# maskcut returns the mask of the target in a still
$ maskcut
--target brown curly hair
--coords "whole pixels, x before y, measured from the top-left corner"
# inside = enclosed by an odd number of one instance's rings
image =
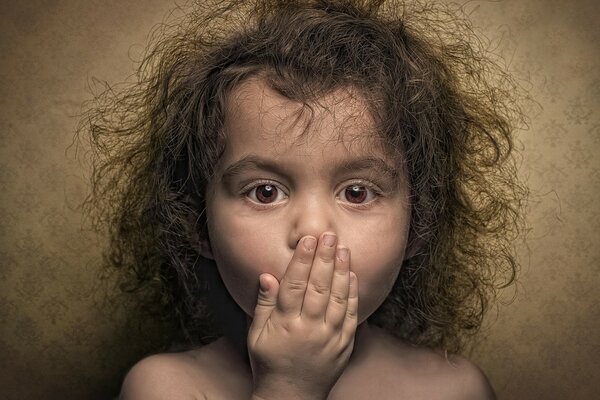
[[[527,190],[517,179],[512,137],[517,124],[524,120],[515,96],[517,86],[485,49],[459,10],[422,2],[317,0],[295,1],[204,1],[184,10],[184,15],[156,29],[133,82],[119,89],[107,88],[92,101],[79,128],[79,134],[91,134],[93,167],[92,191],[85,203],[99,225],[108,226],[111,240],[106,259],[108,268],[120,270],[121,289],[136,294],[151,315],[160,315],[171,330],[176,320],[190,339],[205,343],[219,334],[207,305],[207,284],[201,272],[206,262],[199,254],[198,242],[207,235],[204,212],[206,187],[223,150],[223,125],[227,95],[239,82],[260,73],[272,88],[288,98],[306,104],[341,87],[353,87],[365,96],[385,143],[404,159],[409,171],[412,205],[409,245],[420,246],[417,254],[403,263],[400,274],[388,298],[368,320],[405,341],[420,345],[459,351],[469,337],[477,331],[497,289],[514,281],[518,267],[512,243],[523,227],[522,211]]]

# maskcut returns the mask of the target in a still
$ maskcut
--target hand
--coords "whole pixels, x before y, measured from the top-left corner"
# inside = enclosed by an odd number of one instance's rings
[[[299,242],[284,276],[280,283],[271,274],[262,274],[259,279],[261,287],[252,323],[248,335],[248,347],[254,382],[254,398],[269,399],[289,398],[308,399],[325,399],[343,371],[352,352],[357,324],[358,300],[358,288],[356,275],[350,271],[350,253],[348,249],[336,246],[338,240],[334,234],[324,233],[318,242],[314,237],[306,236]]]

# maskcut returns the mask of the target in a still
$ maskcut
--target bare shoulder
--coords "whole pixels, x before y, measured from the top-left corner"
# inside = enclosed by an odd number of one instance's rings
[[[425,364],[423,377],[427,380],[422,383],[427,385],[427,381],[437,383],[434,385],[430,386],[432,392],[430,398],[465,400],[492,400],[496,399],[494,392],[484,372],[475,364],[462,356],[456,355],[448,355],[432,350],[426,350],[423,356]]]
[[[176,400],[182,400],[205,399],[201,388],[205,383],[204,375],[192,356],[187,352],[182,353],[170,353],[158,354],[147,357],[135,364],[127,374],[123,382],[119,399],[124,400],[151,399],[161,399],[168,398]]]
[[[458,400],[492,400],[496,399],[494,392],[484,372],[475,364],[462,356],[453,354],[446,354],[441,351],[408,345],[394,338],[388,337],[383,342],[387,351],[380,353],[382,362],[386,367],[387,372],[396,376],[399,383],[398,389],[404,393],[413,395],[408,397],[418,398]]]
[[[126,376],[121,389],[120,400],[154,399],[195,400],[204,400],[216,398],[225,398],[230,395],[237,395],[238,391],[246,389],[245,381],[241,372],[243,368],[239,366],[239,360],[235,358],[222,342],[217,341],[203,347],[179,353],[166,353],[153,355],[143,359],[133,366]]]

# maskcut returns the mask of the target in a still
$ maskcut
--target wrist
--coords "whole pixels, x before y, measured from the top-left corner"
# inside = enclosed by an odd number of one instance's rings
[[[276,393],[272,393],[268,395],[259,395],[255,393],[252,394],[250,400],[279,400],[283,399],[296,400],[326,400],[328,396],[318,396],[306,394],[302,394],[298,393],[293,394],[289,392],[280,392]]]
[[[325,390],[319,390],[314,387],[303,389],[295,385],[287,383],[289,384],[270,385],[267,387],[263,386],[254,388],[252,395],[251,400],[278,400],[282,399],[291,400],[326,400],[328,397],[329,391]]]

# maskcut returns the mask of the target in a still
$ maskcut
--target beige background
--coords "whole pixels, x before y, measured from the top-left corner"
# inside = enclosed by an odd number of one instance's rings
[[[89,99],[88,83],[94,78],[116,83],[133,72],[134,63],[153,25],[160,22],[174,3],[170,1],[33,0],[17,2],[0,0],[0,398],[109,398],[126,368],[139,356],[140,349],[132,347],[125,314],[96,308],[100,291],[94,290],[102,240],[90,233],[77,206],[86,191],[86,167],[75,160],[74,151],[64,151],[71,142],[83,100]],[[600,390],[599,298],[600,240],[600,160],[599,73],[600,13],[594,1],[507,0],[496,2],[470,2],[465,6],[474,21],[508,60],[513,71],[527,86],[540,105],[529,104],[531,127],[520,136],[524,147],[522,173],[531,186],[529,253],[523,248],[524,263],[514,301],[489,317],[487,335],[472,358],[484,368],[502,399],[592,399]],[[508,300],[515,294],[513,290],[504,296]]]

